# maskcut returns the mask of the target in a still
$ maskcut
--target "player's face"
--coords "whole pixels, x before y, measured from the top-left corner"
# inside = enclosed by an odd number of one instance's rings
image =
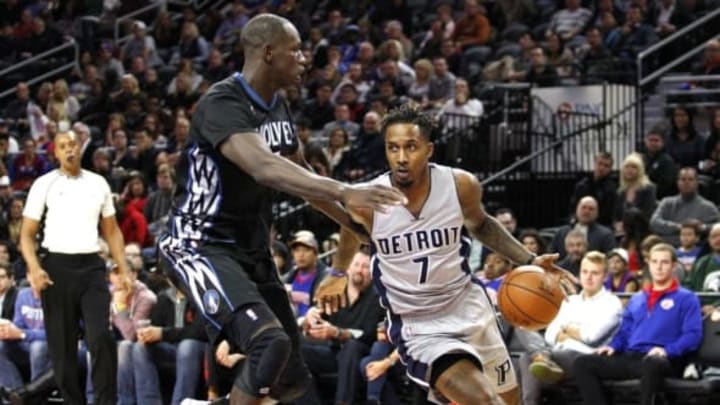
[[[603,285],[605,277],[605,270],[603,264],[599,264],[591,262],[588,260],[583,260],[580,272],[580,280],[583,290],[590,295],[593,295],[601,289]]]
[[[675,265],[675,263],[672,258],[672,254],[667,251],[655,251],[650,253],[649,267],[652,280],[656,283],[664,283],[670,280],[673,276]]]
[[[291,25],[286,25],[286,33],[283,38],[271,46],[269,54],[269,68],[273,69],[276,79],[280,81],[280,87],[287,87],[291,85],[297,85],[301,83],[307,60],[303,54],[301,48],[301,41],[297,30]]]
[[[400,187],[405,188],[409,187],[416,181],[427,175],[427,169],[429,160],[433,152],[433,144],[426,139],[421,133],[420,129],[417,125],[408,123],[400,123],[389,126],[386,130],[385,137],[386,157],[392,173],[392,179],[394,184]]]
[[[63,168],[68,169],[74,169],[79,168],[81,162],[80,145],[77,141],[75,136],[71,136],[66,133],[60,133],[55,138],[55,155]]]

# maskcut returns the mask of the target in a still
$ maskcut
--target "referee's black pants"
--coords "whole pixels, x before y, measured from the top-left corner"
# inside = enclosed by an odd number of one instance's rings
[[[117,357],[116,346],[109,326],[110,310],[110,297],[104,261],[96,254],[69,254],[49,253],[42,262],[43,269],[47,272],[54,284],[45,289],[42,294],[42,303],[48,346],[56,381],[60,388],[65,404],[78,405],[86,403],[84,384],[79,380],[78,345],[81,329],[91,357],[92,383],[96,405],[115,405],[117,401]]]

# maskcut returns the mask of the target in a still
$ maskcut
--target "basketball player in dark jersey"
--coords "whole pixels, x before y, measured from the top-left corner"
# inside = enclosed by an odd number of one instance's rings
[[[297,30],[288,20],[269,14],[261,14],[250,20],[240,35],[245,54],[245,64],[241,72],[215,84],[200,101],[191,123],[191,142],[184,151],[178,165],[178,188],[167,234],[159,239],[158,248],[171,276],[199,308],[205,320],[211,342],[221,337],[229,341],[235,350],[246,354],[248,359],[236,378],[229,400],[233,404],[259,404],[266,395],[286,403],[301,395],[307,383],[308,373],[298,352],[298,330],[285,290],[277,275],[270,253],[271,199],[272,189],[294,194],[315,202],[342,225],[351,225],[349,217],[335,202],[343,202],[346,206],[376,209],[404,202],[404,196],[395,189],[379,186],[350,186],[313,174],[282,156],[300,160],[297,140],[285,101],[276,93],[280,88],[299,84],[305,63]]]

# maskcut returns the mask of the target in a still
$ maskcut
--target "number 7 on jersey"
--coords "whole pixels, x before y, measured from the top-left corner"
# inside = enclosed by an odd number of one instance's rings
[[[423,256],[423,257],[416,258],[412,260],[415,263],[420,263],[421,265],[421,271],[419,280],[419,284],[423,284],[427,281],[428,263],[429,261],[427,256]]]

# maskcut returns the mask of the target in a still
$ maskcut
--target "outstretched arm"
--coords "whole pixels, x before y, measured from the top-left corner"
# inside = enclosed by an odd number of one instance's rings
[[[335,201],[324,199],[307,199],[307,202],[333,220],[344,229],[347,229],[353,232],[355,236],[363,240],[367,239],[367,233],[363,227],[353,220],[348,212],[342,205]],[[313,168],[309,165],[304,156],[302,145],[300,145],[295,153],[286,156],[291,161],[303,167],[309,171],[314,172]]]
[[[272,188],[308,199],[323,199],[343,202],[347,206],[353,206],[364,207],[381,210],[384,205],[394,205],[404,203],[406,198],[400,192],[389,187],[379,186],[358,186],[346,185],[329,178],[319,176],[306,170],[285,158],[276,155],[271,152],[260,136],[255,133],[233,134],[221,144],[219,148],[222,154],[255,179],[259,183]]]

